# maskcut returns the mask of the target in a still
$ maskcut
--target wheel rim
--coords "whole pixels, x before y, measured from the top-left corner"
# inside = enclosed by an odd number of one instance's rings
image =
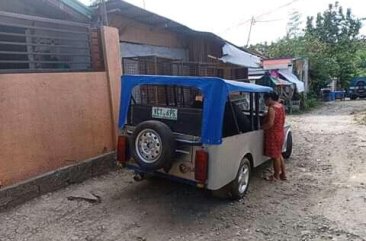
[[[162,151],[162,143],[161,139],[159,135],[155,130],[149,129],[144,129],[146,130],[141,131],[138,135],[135,142],[136,152],[139,158],[144,162],[149,164],[153,163],[158,160],[161,155]]]
[[[246,191],[249,181],[249,175],[250,169],[249,165],[245,163],[240,169],[239,173],[238,184],[239,182],[238,188],[239,186],[239,191],[240,193],[244,193]]]

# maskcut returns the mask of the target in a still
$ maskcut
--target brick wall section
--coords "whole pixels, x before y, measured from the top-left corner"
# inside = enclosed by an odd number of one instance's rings
[[[92,67],[94,71],[104,71],[105,69],[104,65],[104,61],[102,49],[101,44],[101,34],[100,29],[92,29],[91,32],[90,42],[91,48],[91,55]]]
[[[115,153],[111,152],[106,154],[102,155],[86,160],[75,165],[67,166],[59,169],[28,180],[5,188],[0,190],[0,212],[4,210],[23,203],[41,195],[54,191],[72,184],[79,183],[89,178],[105,174],[112,170],[116,170]]]

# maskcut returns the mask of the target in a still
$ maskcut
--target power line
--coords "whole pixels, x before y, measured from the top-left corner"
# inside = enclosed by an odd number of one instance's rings
[[[299,0],[292,0],[292,1],[280,6],[275,9],[261,14],[255,17],[258,18],[263,17],[263,16],[271,14],[274,12],[286,7],[287,7],[295,3],[296,2],[301,1]]]
[[[235,27],[238,27],[246,24],[251,23],[252,26],[252,18],[254,18],[254,23],[259,22],[261,22],[257,20],[257,19],[267,15],[269,15],[281,9],[289,6],[301,0],[293,0],[285,4],[281,5],[275,9],[263,13],[246,20],[242,22],[240,22],[234,26],[232,26],[224,30],[223,33],[228,31]],[[263,22],[265,22],[264,20]],[[269,20],[268,22],[270,22]]]
[[[280,19],[276,19],[262,20],[256,20],[255,23],[262,23],[271,22],[275,22],[285,20],[282,18]]]

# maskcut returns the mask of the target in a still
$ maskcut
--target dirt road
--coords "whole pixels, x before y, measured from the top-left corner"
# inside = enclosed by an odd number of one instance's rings
[[[0,214],[0,240],[135,240],[139,241],[166,240],[366,240],[366,126],[356,121],[361,119],[361,112],[366,110],[366,101],[349,101],[328,104],[320,109],[305,115],[293,116],[287,118],[293,127],[295,145],[293,156],[288,163],[289,181],[285,182],[268,183],[262,179],[263,172],[267,169],[266,165],[256,170],[247,196],[242,201],[232,202],[215,199],[201,191],[191,187],[161,180],[150,180],[137,183],[133,182],[131,174],[124,171],[114,173],[38,198],[19,207]],[[92,192],[101,197],[101,203],[91,203],[76,200],[70,201],[66,197],[78,192]]]

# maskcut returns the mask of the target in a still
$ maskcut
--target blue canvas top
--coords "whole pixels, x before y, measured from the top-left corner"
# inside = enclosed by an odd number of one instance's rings
[[[119,127],[123,128],[126,123],[129,105],[133,88],[139,85],[149,84],[154,85],[176,85],[188,87],[193,87],[199,89],[202,93],[204,97],[203,115],[201,137],[203,144],[222,144],[222,130],[225,105],[230,92],[244,92],[265,93],[272,92],[272,88],[258,85],[227,80],[214,77],[194,77],[172,76],[163,76],[131,75],[124,75],[121,79],[121,94],[119,120]]]

